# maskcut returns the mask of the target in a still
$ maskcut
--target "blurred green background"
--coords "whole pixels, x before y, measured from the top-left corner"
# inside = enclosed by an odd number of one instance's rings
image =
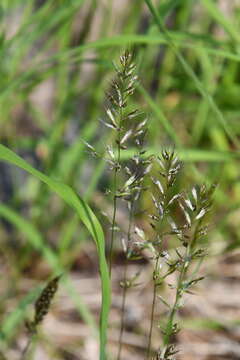
[[[157,154],[166,146],[174,146],[184,165],[183,184],[218,182],[209,242],[213,261],[238,253],[240,242],[240,173],[239,168],[240,118],[240,0],[164,0],[160,1],[128,0],[1,0],[0,11],[0,130],[1,143],[12,149],[35,167],[53,178],[69,184],[89,202],[107,229],[108,225],[100,212],[112,206],[103,193],[112,179],[104,161],[93,159],[88,153],[84,140],[102,151],[109,137],[109,131],[103,127],[99,120],[105,117],[106,92],[114,75],[113,64],[127,47],[132,51],[137,64],[140,82],[132,103],[146,112],[149,119],[148,147],[150,152]],[[0,315],[2,326],[1,343],[4,351],[10,351],[10,358],[15,359],[23,340],[23,318],[38,283],[49,277],[57,262],[74,275],[78,271],[86,277],[98,277],[98,267],[94,246],[89,242],[87,233],[71,210],[36,179],[9,165],[0,162],[0,197],[1,201],[0,252]],[[78,290],[85,292],[81,285],[75,285],[67,292],[74,304],[71,308],[73,318],[89,324],[82,328],[89,334],[89,328],[96,329],[91,310],[86,310],[85,303],[90,300],[80,298]],[[78,347],[85,349],[82,356],[76,355],[74,351],[56,350],[60,345],[51,343],[42,335],[48,351],[42,355],[34,355],[47,359],[91,359],[86,346],[94,347],[94,343],[89,345],[87,341],[78,339]],[[200,326],[222,328],[221,319],[214,318],[216,322],[205,323]],[[126,158],[132,153],[130,148],[125,154]]]

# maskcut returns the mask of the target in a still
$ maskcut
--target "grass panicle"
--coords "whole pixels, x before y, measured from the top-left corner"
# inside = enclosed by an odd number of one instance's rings
[[[36,301],[34,307],[35,309],[34,320],[28,324],[28,329],[32,332],[36,332],[37,327],[43,320],[49,311],[50,306],[56,292],[58,288],[58,284],[61,276],[57,276],[49,282],[45,288],[42,291],[40,295]]]
[[[167,360],[171,360],[178,351],[172,341],[173,337],[179,330],[179,326],[176,321],[176,315],[178,311],[184,304],[184,294],[192,294],[192,288],[205,277],[199,276],[192,269],[194,261],[200,261],[206,255],[206,250],[201,239],[207,234],[208,226],[204,223],[211,208],[212,202],[212,195],[216,185],[208,187],[204,185],[200,186],[194,186],[189,193],[183,191],[179,192],[173,187],[181,168],[181,164],[174,152],[165,150],[158,159],[158,164],[160,165],[159,178],[152,178],[154,186],[157,188],[157,194],[152,194],[153,203],[155,208],[155,213],[150,215],[152,227],[155,233],[155,238],[151,241],[153,256],[155,263],[153,274],[153,297],[150,324],[149,336],[146,359],[149,359],[152,353],[151,342],[153,327],[155,320],[155,309],[158,299],[168,308],[168,315],[165,323],[161,321],[160,328],[163,335],[163,339],[162,350],[156,354],[156,359]],[[173,303],[162,298],[158,293],[160,286],[165,283],[168,283],[168,276],[175,273],[177,279],[175,284],[168,284],[175,293],[175,298]],[[169,241],[169,237],[176,237],[179,244],[175,248],[171,248]]]
[[[138,133],[143,130],[144,123],[140,129],[135,128],[138,132],[134,132],[133,121],[139,114],[138,109],[129,109],[128,104],[129,97],[134,94],[138,78],[136,74],[136,66],[132,60],[132,56],[129,51],[126,51],[120,58],[119,65],[115,65],[116,78],[112,82],[110,89],[107,95],[109,102],[109,106],[106,111],[108,121],[104,123],[109,127],[113,129],[115,135],[116,155],[113,147],[108,147],[108,153],[110,156],[110,160],[114,174],[113,177],[113,186],[112,190],[113,202],[113,211],[111,227],[111,234],[109,256],[109,263],[110,273],[111,275],[113,252],[113,248],[115,235],[117,204],[117,198],[126,196],[124,188],[119,191],[119,187],[120,187],[118,175],[122,167],[121,160],[121,152],[127,149],[127,143],[135,137],[138,136]],[[125,184],[125,188],[133,185],[135,179],[131,179],[129,183]]]
[[[208,187],[204,185],[200,187],[196,186],[193,187],[190,194],[184,195],[178,200],[180,207],[184,214],[185,220],[183,226],[179,227],[174,226],[174,230],[182,244],[182,253],[176,249],[176,258],[168,260],[169,271],[177,271],[177,281],[174,286],[175,294],[175,300],[169,312],[167,323],[163,332],[163,349],[161,353],[161,359],[168,359],[168,353],[174,344],[171,344],[171,338],[175,333],[178,326],[175,322],[175,317],[177,312],[184,304],[184,294],[192,294],[192,288],[200,281],[204,279],[204,277],[196,275],[192,268],[195,261],[200,261],[206,255],[206,250],[203,246],[202,239],[207,233],[207,226],[204,224],[212,204],[212,196],[215,189],[215,185]]]
[[[36,301],[34,305],[34,317],[33,321],[27,321],[26,323],[26,327],[28,331],[29,335],[27,343],[24,348],[21,355],[21,360],[24,360],[26,357],[34,337],[37,333],[37,328],[41,323],[46,315],[48,314],[51,303],[53,299],[58,288],[58,284],[61,277],[62,276],[58,276],[48,282],[46,286],[42,291]]]
[[[161,156],[158,156],[157,161],[159,167],[158,178],[152,177],[152,182],[154,186],[154,190],[151,194],[152,199],[155,210],[154,214],[149,215],[151,221],[150,223],[155,233],[154,238],[152,241],[153,258],[155,263],[153,274],[153,296],[151,312],[149,336],[148,335],[147,359],[149,359],[151,352],[151,345],[156,303],[158,287],[162,284],[162,280],[160,272],[161,263],[161,259],[165,259],[168,258],[168,253],[163,250],[163,228],[171,213],[171,208],[181,194],[171,192],[181,167],[181,163],[176,155],[174,151],[167,150],[163,150]]]
[[[152,156],[144,157],[145,151],[143,147],[145,138],[147,131],[146,127],[147,121],[145,118],[142,122],[140,118],[139,124],[137,124],[134,137],[134,141],[138,151],[133,156],[128,162],[128,164],[124,169],[126,176],[126,180],[119,191],[120,197],[127,201],[129,213],[128,220],[128,230],[126,238],[126,242],[123,238],[123,247],[125,255],[123,275],[123,279],[120,283],[122,291],[121,320],[119,338],[117,360],[121,359],[122,342],[123,338],[125,311],[127,292],[131,287],[135,286],[136,275],[131,279],[128,278],[128,264],[129,260],[133,260],[132,243],[132,235],[134,223],[135,213],[137,209],[137,204],[142,192],[146,190],[144,183],[145,177],[149,175],[152,167],[153,158]]]

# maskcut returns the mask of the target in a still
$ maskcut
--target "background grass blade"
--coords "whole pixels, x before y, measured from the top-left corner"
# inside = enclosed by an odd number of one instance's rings
[[[84,303],[81,298],[77,293],[70,278],[67,274],[65,275],[65,269],[61,265],[57,256],[53,251],[44,241],[41,235],[33,225],[17,213],[7,206],[1,203],[0,204],[0,217],[4,218],[12,224],[21,232],[26,236],[28,243],[38,251],[40,252],[52,269],[55,274],[64,274],[64,276],[62,280],[69,295],[70,295],[78,310],[80,315],[83,319],[93,331],[94,335],[98,334],[98,330],[95,321],[88,308]],[[18,323],[22,318],[14,315],[15,310],[18,314],[18,307],[5,319],[2,327],[3,329],[4,340],[8,340],[10,336],[13,336],[13,331],[11,331]],[[28,299],[28,296],[25,298]]]
[[[211,0],[203,0],[202,3],[205,6],[209,13],[215,21],[219,23],[230,36],[231,37],[233,41],[237,42],[239,45],[240,39],[239,31],[236,27],[231,21],[229,21],[219,8],[216,3],[215,3]]]
[[[182,55],[179,51],[174,42],[169,35],[169,34],[163,23],[161,18],[158,12],[154,6],[151,0],[145,0],[146,3],[159,29],[165,36],[168,41],[169,45],[173,51],[175,55],[181,64],[186,73],[192,80],[200,94],[205,98],[209,105],[212,110],[216,116],[216,118],[222,126],[226,133],[235,145],[238,147],[238,140],[231,128],[228,125],[225,119],[217,105],[214,101],[212,97],[209,93],[204,87],[192,68],[186,61]]]

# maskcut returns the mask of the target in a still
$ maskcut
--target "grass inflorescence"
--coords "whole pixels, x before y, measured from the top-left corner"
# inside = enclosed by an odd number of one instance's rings
[[[120,62],[119,66],[116,66],[116,79],[112,81],[111,88],[108,94],[108,98],[110,106],[106,111],[109,121],[105,124],[113,129],[116,135],[115,139],[117,156],[116,157],[111,147],[107,150],[111,157],[111,161],[114,174],[112,194],[113,198],[113,211],[111,227],[111,235],[109,255],[109,263],[110,273],[111,275],[114,242],[116,221],[117,202],[117,198],[129,196],[128,192],[130,187],[134,185],[134,179],[130,177],[130,179],[123,188],[120,187],[118,174],[121,170],[122,166],[121,161],[121,152],[127,149],[127,143],[133,136],[137,136],[129,125],[130,121],[138,116],[138,110],[128,110],[128,99],[134,93],[138,77],[135,72],[136,66],[132,61],[132,57],[128,50],[120,58]]]
[[[57,290],[60,277],[61,276],[57,276],[47,284],[47,285],[42,291],[40,295],[36,301],[34,305],[35,312],[34,316],[34,320],[32,322],[28,323],[28,327],[29,331],[34,333],[36,330],[38,325],[42,322],[44,318],[47,314],[49,310],[50,305],[55,294]]]
[[[201,259],[205,256],[206,252],[205,246],[203,246],[202,239],[207,233],[207,227],[205,223],[205,219],[211,207],[212,201],[212,196],[215,186],[207,187],[203,185],[199,187],[195,186],[191,189],[189,193],[184,190],[180,192],[174,189],[174,184],[179,174],[181,168],[181,164],[174,151],[164,150],[158,158],[159,168],[159,177],[152,179],[153,183],[157,190],[152,197],[155,209],[155,213],[151,216],[151,224],[155,234],[152,244],[153,258],[155,264],[153,274],[153,296],[147,356],[148,360],[152,351],[151,346],[151,342],[153,326],[155,319],[154,314],[157,297],[168,310],[168,315],[165,322],[160,321],[160,327],[163,337],[162,349],[157,352],[157,359],[170,360],[177,351],[172,341],[173,336],[178,332],[180,327],[176,321],[176,315],[178,311],[184,304],[184,294],[191,294],[192,287],[204,278],[198,275],[192,268],[193,264]],[[165,300],[162,296],[158,294],[158,290],[164,283],[168,283],[168,276],[175,274],[176,279],[175,284],[171,282],[169,285],[173,292],[175,292],[174,299]],[[172,237],[177,237],[177,242],[174,249],[169,243]],[[175,219],[176,215],[176,208],[182,215],[179,219]]]
[[[128,223],[126,235],[121,239],[125,257],[123,265],[123,277],[119,284],[122,289],[122,295],[119,338],[118,343],[117,360],[121,360],[122,353],[127,295],[130,288],[135,286],[138,274],[132,278],[128,276],[128,265],[130,261],[140,258],[145,250],[152,253],[153,270],[152,275],[153,286],[152,303],[150,314],[150,326],[147,338],[146,356],[147,360],[154,356],[158,359],[165,360],[171,360],[178,350],[172,340],[180,328],[176,319],[177,312],[183,305],[185,294],[191,294],[191,288],[204,278],[193,269],[194,262],[201,260],[206,255],[206,250],[202,243],[202,239],[207,233],[208,228],[205,223],[205,219],[211,207],[214,186],[209,188],[205,185],[199,186],[193,186],[189,193],[187,189],[179,190],[176,184],[182,169],[182,163],[174,150],[164,149],[159,156],[150,155],[145,142],[148,131],[148,121],[143,112],[138,109],[129,109],[129,97],[134,94],[137,80],[136,67],[128,50],[120,58],[119,65],[114,65],[116,75],[107,94],[110,104],[106,111],[108,120],[104,124],[113,131],[113,142],[107,145],[104,156],[113,174],[113,185],[107,192],[111,194],[113,199],[113,213],[111,223],[110,248],[108,256],[110,275],[112,271],[113,257],[117,226],[116,217],[120,200],[125,201],[128,209]],[[135,225],[135,215],[142,192],[149,194],[154,208],[154,213],[144,210],[144,215],[153,231],[150,235]],[[162,336],[160,350],[153,350],[152,345],[152,336],[156,322],[155,311],[159,301],[167,307],[168,313],[164,321],[160,322],[159,326]],[[168,284],[173,292],[172,299],[166,300],[159,292],[173,275],[175,275],[175,284]],[[134,145],[136,149],[132,157],[124,161],[122,155],[128,148],[128,144]],[[95,148],[87,144],[94,156],[100,157]],[[140,241],[133,240],[133,235],[139,237]]]
[[[34,305],[34,319],[31,321],[27,321],[26,323],[26,327],[28,331],[28,340],[26,345],[22,352],[21,359],[21,360],[25,360],[31,344],[34,336],[37,334],[37,329],[38,327],[42,322],[45,316],[48,314],[51,303],[56,292],[58,288],[58,284],[61,276],[56,277],[50,281],[48,283],[41,292]]]

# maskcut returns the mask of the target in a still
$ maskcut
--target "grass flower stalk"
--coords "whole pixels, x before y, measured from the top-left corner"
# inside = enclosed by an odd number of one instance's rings
[[[133,218],[134,208],[132,204],[131,207],[129,214],[129,224],[128,228],[127,241],[126,256],[124,260],[124,269],[122,285],[122,296],[121,313],[120,330],[119,334],[118,349],[117,360],[121,360],[121,355],[123,340],[124,324],[125,326],[124,319],[125,309],[126,303],[127,291],[129,283],[127,281],[128,266],[128,262],[127,255],[129,251],[129,247],[131,239],[131,233]]]
[[[152,200],[157,214],[149,215],[152,220],[151,225],[155,232],[155,239],[153,243],[155,244],[155,255],[154,253],[155,264],[153,274],[153,297],[151,310],[150,327],[149,333],[146,359],[150,359],[151,349],[151,345],[155,310],[157,294],[158,287],[162,284],[163,279],[162,279],[159,271],[160,259],[161,257],[165,257],[165,254],[158,249],[162,249],[162,243],[163,239],[162,230],[164,223],[169,215],[169,209],[173,202],[177,199],[178,195],[177,194],[171,195],[171,189],[174,184],[176,180],[176,177],[181,167],[179,160],[173,151],[163,150],[161,156],[157,160],[160,167],[159,175],[163,179],[156,178],[152,178],[152,181],[155,187],[157,188],[158,198],[152,193]]]
[[[33,320],[29,322],[26,322],[26,326],[29,334],[27,342],[22,352],[20,360],[25,360],[26,358],[34,338],[37,333],[37,328],[49,311],[50,306],[53,299],[58,288],[58,284],[61,276],[58,276],[48,282],[46,286],[42,291],[36,301],[34,305],[35,311]]]
[[[119,187],[121,187],[118,177],[119,172],[122,168],[121,159],[121,152],[127,148],[126,144],[133,135],[133,130],[129,124],[129,120],[134,119],[137,115],[137,110],[129,111],[128,106],[128,99],[134,92],[137,79],[135,72],[136,65],[132,61],[132,57],[129,51],[126,51],[120,58],[119,66],[115,65],[116,75],[116,79],[112,80],[111,88],[107,95],[110,105],[106,112],[108,118],[108,122],[104,122],[105,126],[112,128],[116,135],[115,139],[116,151],[116,157],[113,149],[109,147],[110,160],[111,166],[114,172],[113,179],[113,187],[112,191],[113,201],[113,212],[111,224],[111,232],[109,256],[109,263],[110,275],[112,270],[113,250],[115,236],[117,205],[117,200],[123,194],[119,194]]]
[[[170,308],[168,319],[163,334],[163,348],[160,354],[160,360],[170,360],[178,351],[175,345],[171,343],[172,336],[176,334],[179,330],[178,324],[175,319],[178,309],[184,305],[184,294],[192,294],[192,287],[194,286],[200,281],[204,279],[204,277],[195,277],[195,273],[189,274],[192,265],[196,260],[200,261],[205,255],[205,250],[201,245],[201,240],[207,233],[207,228],[204,224],[205,219],[211,207],[212,201],[212,195],[216,185],[214,185],[208,188],[204,184],[200,187],[194,186],[190,195],[179,197],[179,204],[181,209],[184,214],[186,223],[178,232],[179,238],[183,245],[184,250],[182,255],[177,249],[177,259],[175,262],[176,269],[179,273],[176,286],[175,287],[175,299],[173,304]],[[177,227],[174,224],[175,232]]]

